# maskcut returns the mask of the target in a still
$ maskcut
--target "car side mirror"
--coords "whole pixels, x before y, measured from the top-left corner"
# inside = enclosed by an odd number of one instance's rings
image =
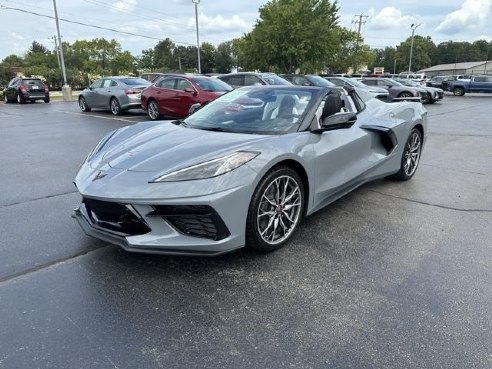
[[[193,94],[193,95],[197,95],[197,92],[194,88],[190,87],[186,87],[184,90],[185,92]]]
[[[339,113],[331,115],[323,119],[321,124],[321,128],[313,131],[315,133],[321,133],[325,131],[350,128],[355,123],[357,119],[357,115],[351,111],[347,113]]]

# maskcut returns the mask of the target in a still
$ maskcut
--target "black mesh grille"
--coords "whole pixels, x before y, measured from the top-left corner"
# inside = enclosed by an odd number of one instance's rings
[[[133,212],[125,205],[117,203],[101,201],[92,199],[84,198],[83,203],[92,222],[99,227],[129,235],[140,235],[150,232],[150,228]]]
[[[152,207],[156,209],[148,215],[153,216],[160,216],[173,226],[177,230],[182,233],[191,236],[212,239],[217,241],[228,237],[230,233],[223,221],[215,210],[209,206],[176,206],[161,205]]]

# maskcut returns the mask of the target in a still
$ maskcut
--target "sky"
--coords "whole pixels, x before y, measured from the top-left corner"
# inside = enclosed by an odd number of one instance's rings
[[[431,36],[436,44],[445,41],[474,41],[478,39],[492,40],[492,0],[436,0],[432,1],[402,0],[397,1],[383,0],[339,0],[339,24],[356,31],[357,27],[354,21],[356,15],[366,15],[361,30],[366,44],[376,48],[397,45],[411,35],[411,24],[421,24],[416,30],[415,35]],[[195,8],[192,0],[57,0],[58,13],[60,18],[137,34],[132,36],[60,21],[62,41],[73,42],[78,39],[90,39],[101,37],[118,40],[124,50],[128,50],[134,55],[140,55],[143,49],[152,48],[160,39],[169,38],[178,44],[196,45]],[[53,16],[53,0],[0,0],[0,22],[2,29],[0,36],[0,60],[11,54],[23,55],[34,39],[51,49],[54,45],[52,37],[56,34],[55,20],[4,8],[17,8],[44,15]],[[199,0],[198,10],[200,42],[209,42],[215,45],[242,35],[252,29],[259,15],[258,10],[268,0]]]

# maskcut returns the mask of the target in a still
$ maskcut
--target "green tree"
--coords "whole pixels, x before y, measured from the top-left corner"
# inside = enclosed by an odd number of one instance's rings
[[[424,37],[417,34],[414,38],[412,57],[412,71],[415,71],[429,67],[432,65],[431,57],[435,52],[436,47],[430,36]],[[411,36],[398,45],[396,49],[397,53],[397,62],[400,67],[399,68],[404,71],[408,71],[409,66],[411,43]]]
[[[331,71],[337,73],[345,73],[350,69],[356,72],[362,68],[366,68],[373,63],[374,55],[369,46],[363,44],[363,40],[357,32],[351,31],[345,28],[338,28],[337,31],[339,43],[338,47],[334,49],[326,63],[326,67]]]
[[[251,32],[244,37],[245,42],[241,47],[241,52],[246,55],[245,62],[251,67],[253,58],[256,68],[291,73],[299,68],[312,69],[321,69],[328,58],[331,51],[337,47],[337,38],[338,7],[336,1],[331,3],[327,0],[271,0],[259,9],[259,19]]]
[[[211,73],[214,71],[215,67],[215,61],[216,51],[215,47],[211,44],[206,42],[203,42],[200,49],[201,65],[201,72],[204,73]]]
[[[227,41],[218,45],[215,54],[215,62],[216,72],[221,73],[228,73],[232,70],[234,66],[233,49],[233,45],[232,41]]]

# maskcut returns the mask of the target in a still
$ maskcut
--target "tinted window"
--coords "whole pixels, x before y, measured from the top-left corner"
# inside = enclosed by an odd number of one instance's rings
[[[295,76],[292,78],[292,82],[296,85],[301,85],[301,86],[305,85],[308,86],[312,84],[304,77],[299,76]]]
[[[116,81],[112,80],[111,79],[110,87],[114,87],[119,85],[118,84]]]
[[[37,79],[25,79],[21,81],[24,86],[35,86],[39,88],[44,88],[44,84],[41,80]]]
[[[377,84],[377,80],[363,80],[362,82],[367,85],[374,86],[378,85]]]
[[[215,78],[196,77],[198,78],[192,78],[193,82],[195,82],[200,88],[201,89],[205,91],[218,92],[224,92],[232,90],[232,87],[230,86],[226,83],[216,78]]]
[[[109,88],[111,85],[112,80],[106,79],[105,79],[102,86],[104,88]]]
[[[225,82],[232,86],[242,86],[244,85],[243,80],[243,76],[230,76],[228,77],[223,78],[223,79]]]
[[[321,87],[332,87],[336,86],[334,84],[319,76],[309,75],[307,78],[313,85]]]
[[[345,84],[345,82],[337,78],[329,78],[328,80],[334,84],[334,85],[343,87]]]
[[[257,84],[263,85],[262,81],[256,76],[252,75],[244,75],[244,84],[245,86],[249,86]]]
[[[486,82],[486,77],[484,76],[482,77],[475,77],[475,82]]]

